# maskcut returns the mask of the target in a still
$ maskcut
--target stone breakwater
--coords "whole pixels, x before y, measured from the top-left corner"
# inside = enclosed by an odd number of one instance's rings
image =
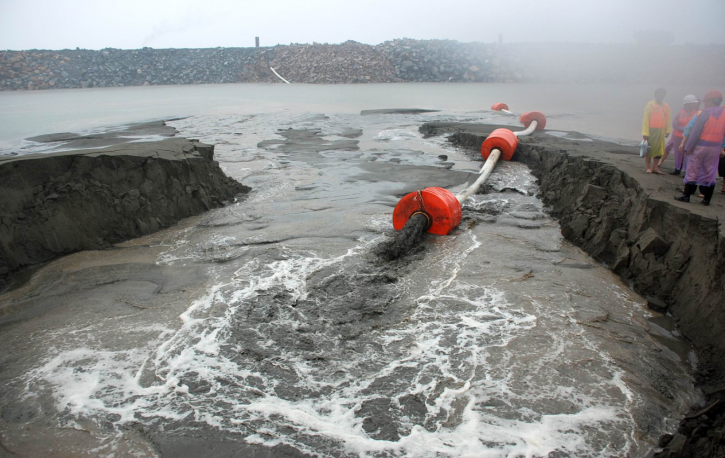
[[[667,448],[657,457],[725,457],[725,306],[725,242],[718,219],[722,219],[723,208],[704,207],[695,203],[687,207],[672,200],[682,182],[671,177],[655,177],[642,173],[641,160],[633,148],[600,141],[591,141],[573,132],[562,138],[538,133],[521,140],[513,159],[527,164],[540,183],[541,198],[560,223],[563,236],[620,275],[638,292],[648,298],[648,305],[660,313],[669,312],[675,319],[683,335],[694,344],[698,357],[696,379],[706,398],[705,404],[693,407],[693,413],[684,419],[677,434],[661,436],[660,445]],[[420,127],[425,135],[450,134],[449,140],[456,144],[474,149],[477,156],[483,141],[496,126],[450,123],[431,123]]]
[[[255,82],[281,82],[269,69],[274,68],[291,83],[378,83],[401,82],[549,82],[572,83],[725,84],[725,61],[711,57],[725,54],[725,45],[692,46],[647,46],[612,44],[506,44],[462,43],[450,40],[424,40],[398,39],[373,46],[350,41],[340,44],[297,44],[258,48],[164,49],[145,48],[136,50],[105,49],[98,51],[81,49],[52,51],[46,50],[0,51],[0,90],[31,90],[35,89]],[[662,59],[651,61],[645,66],[641,65],[642,55],[661,55]]]
[[[99,150],[87,150],[0,158],[0,286],[16,271],[72,252],[106,248],[116,243],[151,233],[174,224],[182,219],[222,205],[249,188],[226,176],[213,158],[215,147],[181,138],[170,138],[162,141],[126,144]]]

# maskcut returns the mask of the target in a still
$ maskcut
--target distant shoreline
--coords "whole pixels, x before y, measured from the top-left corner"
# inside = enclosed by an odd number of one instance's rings
[[[464,43],[448,40],[423,40],[399,39],[376,45],[368,45],[350,41],[340,44],[299,44],[252,48],[158,49],[50,50],[0,51],[0,91],[44,89],[256,82],[283,83],[269,68],[273,68],[290,83],[342,84],[412,82],[566,83],[643,83],[655,85],[692,84],[725,85],[725,60],[712,57],[725,55],[725,45],[667,45],[532,43],[508,44]],[[642,55],[657,55],[663,57],[641,65]]]

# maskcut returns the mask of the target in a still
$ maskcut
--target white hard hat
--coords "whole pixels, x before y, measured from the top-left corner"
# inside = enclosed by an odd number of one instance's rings
[[[696,96],[691,94],[684,97],[683,102],[683,104],[698,103],[699,103],[699,101]]]

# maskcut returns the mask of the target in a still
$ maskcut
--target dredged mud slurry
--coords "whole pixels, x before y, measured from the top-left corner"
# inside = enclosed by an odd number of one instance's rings
[[[397,259],[406,254],[416,252],[420,241],[429,224],[429,218],[425,215],[419,213],[413,216],[407,221],[402,230],[396,232],[394,239],[380,244],[376,250],[379,257],[387,261],[392,261]]]

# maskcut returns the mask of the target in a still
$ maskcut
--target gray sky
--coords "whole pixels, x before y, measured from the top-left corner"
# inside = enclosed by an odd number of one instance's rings
[[[503,32],[505,42],[632,42],[635,30],[665,30],[675,33],[675,43],[725,43],[725,0],[499,0],[445,0],[441,1],[413,0],[205,0],[0,0],[0,49],[125,48],[185,48],[254,46],[254,36],[260,36],[262,45],[321,42],[339,43],[349,39],[374,45],[393,38],[439,39],[492,42]]]

